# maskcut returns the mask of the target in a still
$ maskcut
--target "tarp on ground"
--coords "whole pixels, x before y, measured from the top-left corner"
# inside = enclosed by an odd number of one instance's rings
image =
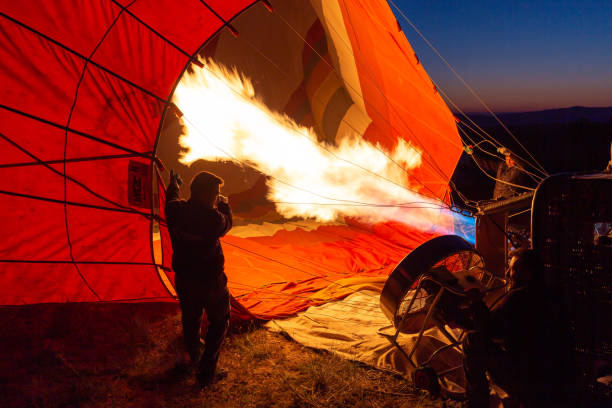
[[[414,370],[400,351],[385,338],[377,334],[378,329],[389,326],[390,322],[383,314],[379,305],[379,298],[385,278],[338,282],[346,288],[339,285],[332,285],[327,292],[337,290],[341,291],[350,290],[355,292],[341,300],[311,307],[293,317],[273,320],[265,324],[269,330],[285,333],[298,342],[312,348],[327,350],[342,357],[394,372],[409,377]],[[432,362],[431,367],[439,372],[455,367],[460,368],[447,376],[449,389],[461,393],[464,382],[462,367],[462,354],[457,350],[452,348],[440,353]],[[450,343],[439,330],[435,327],[425,330],[413,358],[421,364],[428,359],[435,350]],[[413,334],[400,334],[398,342],[407,352],[416,341],[418,330]],[[455,335],[459,335],[458,330],[446,328]],[[385,333],[394,334],[393,329],[386,329]]]

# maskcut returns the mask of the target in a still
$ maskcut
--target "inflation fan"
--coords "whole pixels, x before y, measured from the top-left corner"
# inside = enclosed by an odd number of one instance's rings
[[[452,393],[445,385],[447,376],[452,374],[456,376],[461,370],[462,364],[438,372],[433,369],[432,363],[446,351],[453,349],[460,354],[464,329],[470,326],[469,317],[465,311],[471,298],[475,296],[482,297],[501,289],[506,283],[486,270],[482,256],[463,238],[453,235],[446,235],[432,239],[419,246],[402,260],[388,278],[380,297],[380,305],[383,312],[392,324],[379,329],[378,334],[384,337],[398,349],[415,370],[413,374],[415,386],[426,389],[436,396],[443,388]],[[436,348],[422,361],[417,361],[416,356],[425,332],[435,326],[449,343]],[[410,334],[417,337],[406,351],[397,341],[400,333]]]

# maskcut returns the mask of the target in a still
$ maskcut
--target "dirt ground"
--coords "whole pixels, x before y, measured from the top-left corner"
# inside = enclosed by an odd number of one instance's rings
[[[347,407],[444,407],[441,401],[431,401],[428,396],[414,391],[408,382],[402,378],[301,346],[279,334],[271,333],[255,323],[232,325],[220,359],[220,366],[228,371],[228,377],[202,392],[197,389],[182,344],[179,310],[176,304],[150,303],[146,304],[52,304],[0,309],[0,406],[5,407]]]

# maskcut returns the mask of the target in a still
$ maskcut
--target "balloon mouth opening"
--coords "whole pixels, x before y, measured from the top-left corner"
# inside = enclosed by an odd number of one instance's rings
[[[451,233],[460,225],[460,230],[470,230],[471,220],[448,210],[448,205],[434,194],[416,177],[425,161],[423,150],[403,137],[381,138],[369,100],[365,98],[357,71],[357,57],[351,48],[348,34],[337,27],[328,27],[319,17],[320,11],[308,3],[297,21],[285,21],[291,13],[278,9],[272,13],[264,7],[252,7],[231,21],[232,28],[241,34],[236,37],[231,31],[221,30],[208,40],[180,78],[164,117],[155,153],[168,168],[176,171],[187,181],[195,172],[208,171],[218,175],[226,181],[221,193],[227,196],[234,211],[237,226],[268,223],[283,225],[294,222],[311,225],[354,222],[370,227],[382,222],[397,223],[418,231]],[[164,183],[153,182],[155,191]]]

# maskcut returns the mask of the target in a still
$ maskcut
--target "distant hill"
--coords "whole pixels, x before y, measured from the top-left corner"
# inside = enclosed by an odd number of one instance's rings
[[[612,107],[599,107],[593,108],[576,106],[567,108],[545,110],[515,113],[502,113],[497,116],[508,126],[541,125],[564,124],[569,124],[587,120],[592,123],[609,123],[612,119]],[[494,118],[487,114],[468,114],[472,119],[481,126],[496,126],[497,122]],[[462,115],[457,115],[460,119]]]

